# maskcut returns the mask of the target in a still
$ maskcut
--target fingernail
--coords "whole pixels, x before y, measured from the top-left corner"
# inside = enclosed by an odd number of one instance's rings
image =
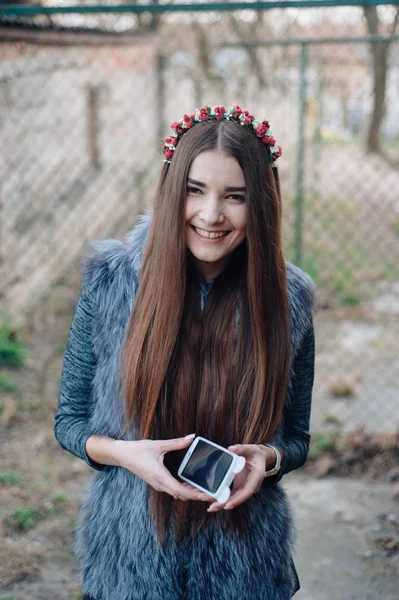
[[[184,437],[186,438],[183,439],[188,440],[194,438],[196,434],[194,433],[192,434],[190,434]]]
[[[235,451],[237,449],[236,446],[230,446],[229,449],[231,451]]]
[[[226,504],[224,508],[228,510],[228,509],[233,508],[233,505],[229,504]]]

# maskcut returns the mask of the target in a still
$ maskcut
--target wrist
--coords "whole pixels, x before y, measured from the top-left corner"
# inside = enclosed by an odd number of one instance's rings
[[[115,465],[126,468],[124,459],[125,455],[126,446],[125,448],[126,440],[113,440],[113,444],[110,448],[111,453],[111,457],[113,460]]]
[[[270,450],[273,454],[273,458],[270,462],[266,461],[265,477],[276,475],[280,471],[281,467],[282,459],[283,455],[281,451],[275,446],[270,444],[264,443],[264,446]]]
[[[92,435],[87,439],[85,447],[87,454],[92,461],[102,465],[117,466],[122,466],[123,456],[122,448],[123,440],[116,440],[107,436],[97,435]]]
[[[277,458],[277,456],[275,450],[269,446],[264,445],[263,443],[258,445],[260,446],[258,447],[262,448],[265,460],[265,471],[273,468],[275,465]]]

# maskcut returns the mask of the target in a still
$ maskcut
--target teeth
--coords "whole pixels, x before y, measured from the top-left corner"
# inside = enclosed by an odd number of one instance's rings
[[[227,231],[223,232],[210,232],[194,227],[195,231],[202,237],[211,239],[224,237],[228,233]]]

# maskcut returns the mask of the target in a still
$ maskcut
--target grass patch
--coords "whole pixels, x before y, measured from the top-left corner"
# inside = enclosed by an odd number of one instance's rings
[[[17,387],[15,381],[13,377],[10,373],[0,373],[0,393],[13,393],[17,391]]]
[[[388,278],[395,281],[399,276],[399,268],[388,253],[383,254],[383,249],[374,247],[370,242],[371,237],[369,224],[373,216],[370,206],[362,206],[357,202],[344,197],[319,198],[309,194],[303,201],[302,267],[312,278],[325,297],[331,298],[339,305],[358,306],[362,301],[374,298],[375,290],[374,282]],[[285,199],[286,209],[286,217],[284,229],[284,248],[287,260],[296,263],[296,255],[294,225],[296,210],[296,197],[289,197]],[[387,228],[391,226],[399,237],[399,218],[391,224],[387,223]],[[362,223],[366,224],[363,231]]]
[[[20,485],[21,481],[19,475],[13,472],[9,471],[0,471],[0,484],[7,486]]]
[[[17,331],[11,327],[2,314],[1,316],[2,322],[0,322],[0,367],[8,367],[15,368],[22,367],[28,351],[28,349],[19,339]]]
[[[389,140],[382,140],[382,144],[384,148],[394,151],[394,150],[398,150],[399,152],[399,137],[397,137],[397,138]]]
[[[353,398],[356,394],[355,388],[351,383],[341,380],[340,380],[331,384],[329,388],[329,394],[334,397],[339,398]]]
[[[65,503],[69,501],[69,497],[64,493],[60,492],[61,493],[56,493],[51,496],[51,501],[55,504],[61,504]]]
[[[309,458],[312,460],[319,458],[324,452],[334,450],[336,449],[336,444],[339,437],[339,431],[333,431],[322,434],[315,434],[312,438],[312,440],[309,451]]]
[[[399,219],[396,219],[396,220],[392,222],[392,228],[395,234],[399,237]]]
[[[36,411],[46,409],[46,406],[44,401],[39,397],[33,397],[30,402],[29,409]]]
[[[331,133],[326,134],[321,133],[317,138],[315,142],[323,145],[342,146],[360,146],[364,144],[363,140],[355,137],[346,137],[335,135]]]
[[[63,512],[65,508],[69,501],[69,497],[64,493],[60,492],[52,495],[50,501],[49,513],[54,514],[59,514]]]
[[[33,508],[21,505],[17,505],[12,512],[10,516],[6,519],[7,524],[18,530],[23,531],[29,530],[36,526],[42,517],[41,511],[37,508]]]
[[[58,356],[62,356],[65,354],[66,348],[66,343],[58,345],[56,349],[55,350],[55,354]]]
[[[333,424],[339,426],[340,426],[343,424],[341,419],[336,415],[332,413],[326,413],[323,418],[323,422],[326,424]]]

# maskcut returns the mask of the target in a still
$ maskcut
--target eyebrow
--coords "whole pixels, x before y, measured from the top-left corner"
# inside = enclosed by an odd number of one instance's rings
[[[225,191],[228,192],[242,191],[244,192],[246,191],[246,187],[245,186],[243,187],[225,187]],[[200,187],[206,188],[207,187],[206,184],[188,177],[188,180],[189,182],[199,186]]]

